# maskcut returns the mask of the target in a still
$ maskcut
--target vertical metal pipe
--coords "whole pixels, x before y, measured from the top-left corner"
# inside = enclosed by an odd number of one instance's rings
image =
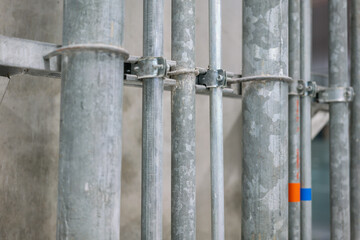
[[[223,112],[222,103],[222,89],[217,87],[210,89],[210,122],[211,130],[210,128],[211,146],[211,204],[212,226],[212,240],[224,240],[224,183],[223,150],[223,120],[222,116]]]
[[[221,8],[221,1],[219,0],[209,0],[209,59],[209,65],[210,69],[216,70],[221,68],[221,46],[222,38],[221,29],[222,25]]]
[[[297,92],[297,82],[293,82],[289,87],[290,94],[289,95],[289,184],[288,188],[289,194],[289,239],[295,240],[300,239],[300,98]],[[290,0],[289,3],[289,76],[296,80],[300,80],[300,0]]]
[[[311,193],[312,189],[311,180],[312,182],[311,173],[311,104],[312,100],[307,91],[306,90],[300,100],[301,116],[301,127],[300,125],[301,133],[301,239],[306,240],[312,240],[312,204]],[[311,81],[311,39],[312,34],[311,33],[311,0],[302,0],[301,3],[301,79],[304,80],[305,88],[309,87],[307,82]]]
[[[301,99],[301,163],[301,239],[306,240],[312,240],[312,203],[311,194],[312,189],[311,180],[311,103],[312,101],[310,96],[302,96]]]
[[[195,131],[195,83],[196,77],[194,73],[175,76],[176,84],[172,90],[172,111],[171,115],[172,131],[171,146],[172,146],[171,179],[171,238],[174,240],[196,240],[196,180]],[[172,59],[177,62],[176,70],[185,69],[195,69],[195,0],[172,0]]]
[[[331,209],[331,239],[350,239],[350,224],[349,175],[350,150],[349,147],[349,114],[348,103],[330,103],[330,187]],[[348,56],[347,51],[348,47],[347,42],[347,1],[341,0],[329,0],[329,87],[348,87]]]
[[[212,227],[212,240],[224,240],[224,178],[223,155],[223,114],[222,91],[222,87],[215,87],[210,89],[210,142],[211,164],[211,205]],[[210,70],[216,70],[221,68],[221,14],[221,0],[209,0],[209,58],[210,56],[209,66]]]
[[[143,79],[143,101],[142,130],[142,195],[141,236],[142,240],[148,239],[151,240],[162,240],[162,188],[163,184],[162,179],[163,149],[163,78]],[[164,5],[163,0],[144,0],[143,4],[144,9],[143,32],[143,56],[150,56],[159,57],[163,55],[163,27]]]
[[[288,108],[288,84],[280,81],[257,81],[243,84],[242,114],[243,118],[243,168],[242,191],[242,239],[288,239],[288,233]],[[288,0],[244,0],[243,11],[243,76],[262,75],[288,75]]]
[[[118,55],[94,51],[84,51],[63,56],[62,68],[60,143],[57,233],[57,239],[86,239],[91,240],[120,238],[120,198],[121,176],[121,132],[123,77],[123,57]],[[123,38],[123,26],[124,8],[122,0],[100,0],[87,2],[74,0],[64,0],[64,9],[63,45],[87,43],[101,43],[121,46]]]
[[[351,210],[351,239],[360,239],[360,173],[360,103],[360,34],[360,0],[352,0],[351,11],[352,11],[351,20],[352,18],[351,27],[351,72],[352,86],[356,94],[351,105],[351,164],[350,170],[351,184],[350,183],[351,190],[350,208]]]

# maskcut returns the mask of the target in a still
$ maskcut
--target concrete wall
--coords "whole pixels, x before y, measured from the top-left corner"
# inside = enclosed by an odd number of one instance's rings
[[[0,108],[0,239],[11,240],[36,240],[55,239],[56,222],[59,128],[60,80],[19,75],[9,79],[0,77],[0,101],[4,95]],[[141,89],[130,88],[126,87],[124,96],[122,193],[121,212],[121,239],[140,239],[141,187]],[[62,0],[0,0],[0,34],[10,36],[61,44],[62,28]],[[240,144],[241,122],[241,100],[233,99],[224,99],[225,204],[226,239],[240,239],[240,221],[241,217],[240,198],[241,148]],[[209,112],[209,101],[207,96],[198,96],[196,108],[197,138],[197,239],[211,239],[210,199]],[[242,2],[237,0],[223,0],[223,68],[235,72],[241,72],[241,10]],[[132,55],[142,55],[142,0],[126,0],[125,46]],[[164,239],[170,239],[170,140],[170,92],[164,94]],[[208,11],[207,0],[197,0],[197,35],[196,40],[197,66],[206,67],[208,62]],[[171,11],[170,0],[165,0],[165,57],[170,58],[171,42]]]

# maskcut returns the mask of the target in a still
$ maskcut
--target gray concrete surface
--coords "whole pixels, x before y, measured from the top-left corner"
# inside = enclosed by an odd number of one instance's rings
[[[9,85],[7,78],[0,78],[0,99],[7,87],[3,101],[0,106],[0,240],[40,240],[55,239],[57,192],[59,129],[60,80],[23,76],[11,77]],[[123,123],[123,156],[121,218],[121,239],[131,240],[140,238],[141,188],[141,89],[124,87]],[[10,36],[61,44],[63,0],[0,0],[0,34]],[[241,129],[241,100],[225,99],[224,104],[225,230],[227,239],[240,239],[241,227],[240,193],[241,153],[240,139]],[[211,229],[210,207],[209,100],[207,96],[197,96],[196,110],[197,198],[197,239],[210,239]],[[223,68],[235,72],[241,72],[241,1],[233,0],[223,0]],[[170,165],[171,161],[170,120],[170,92],[165,92],[164,97],[164,206],[163,233],[164,239],[170,239]],[[132,55],[142,55],[142,0],[126,0],[125,35],[125,46]],[[196,65],[206,67],[208,63],[208,9],[207,0],[198,0],[196,7],[197,18],[196,23]],[[171,39],[170,0],[165,2],[164,33],[165,57],[170,58]]]

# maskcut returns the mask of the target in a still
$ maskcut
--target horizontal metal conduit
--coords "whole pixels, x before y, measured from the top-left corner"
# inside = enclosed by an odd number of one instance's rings
[[[69,53],[69,51],[57,52],[57,49],[61,49],[61,46],[53,44],[29,40],[4,36],[0,34],[0,76],[8,77],[20,74],[24,74],[54,78],[61,78],[61,59],[60,55],[64,53]],[[125,86],[142,87],[143,81],[138,79],[136,75],[129,73],[130,64],[136,63],[142,57],[130,55],[125,62],[124,75],[125,73],[124,84]],[[231,82],[231,77],[239,78],[239,74],[227,72],[227,75],[230,83],[234,86],[232,87],[223,88],[223,97],[240,98],[240,89]],[[171,91],[176,84],[176,80],[165,76],[164,83],[164,90]],[[196,94],[209,95],[211,91],[203,85],[196,84]],[[170,74],[174,75],[173,69],[176,67],[176,62],[171,60],[166,60],[167,64],[170,69]],[[112,52],[119,49],[116,48],[112,49],[104,48],[104,46],[96,46],[101,47],[99,51]],[[203,68],[196,68],[199,73],[205,73],[207,70]],[[84,49],[89,50],[95,50],[87,45],[83,45]],[[52,58],[48,60],[43,56],[52,57]]]

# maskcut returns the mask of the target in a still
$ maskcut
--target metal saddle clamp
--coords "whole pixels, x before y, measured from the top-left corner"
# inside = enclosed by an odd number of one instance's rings
[[[355,94],[353,88],[351,87],[331,87],[318,91],[316,98],[316,101],[320,103],[327,103],[346,102],[350,102],[352,101]]]
[[[204,73],[200,73],[198,77],[198,84],[203,85],[204,85],[208,88],[223,87],[225,87],[227,83],[227,75],[225,70],[219,69],[217,70],[209,69]]]
[[[167,64],[166,59],[162,57],[141,57],[137,62],[132,65],[132,67],[131,71],[136,75],[137,75],[138,79],[160,78],[162,78],[166,77],[169,67]]]
[[[99,43],[87,43],[85,44],[77,44],[66,46],[56,49],[56,50],[49,53],[44,56],[43,57],[45,63],[45,67],[46,69],[50,69],[50,58],[57,56],[62,55],[70,54],[75,52],[94,51],[111,53],[120,55],[124,57],[124,60],[127,60],[129,58],[129,54],[127,50],[119,46],[112,45]]]

